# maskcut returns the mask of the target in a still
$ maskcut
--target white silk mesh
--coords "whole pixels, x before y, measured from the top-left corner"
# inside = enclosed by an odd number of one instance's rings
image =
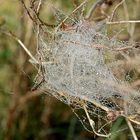
[[[91,127],[83,107],[85,106],[88,112],[90,117],[94,121],[94,129],[99,133],[106,135],[109,131],[108,127],[111,127],[111,123],[119,116],[124,116],[130,118],[135,121],[139,123],[139,119],[138,115],[140,111],[140,93],[136,90],[132,89],[125,81],[120,81],[115,78],[113,73],[110,67],[106,64],[105,60],[106,54],[111,53],[116,49],[121,48],[129,44],[128,43],[118,42],[114,38],[110,39],[105,34],[98,30],[98,26],[94,26],[81,24],[74,29],[67,30],[63,31],[59,31],[54,35],[53,39],[46,41],[40,36],[40,51],[42,55],[43,62],[42,63],[43,70],[43,74],[45,81],[40,88],[50,90],[50,94],[65,103],[72,107],[77,116],[80,120],[86,129],[93,131]]]

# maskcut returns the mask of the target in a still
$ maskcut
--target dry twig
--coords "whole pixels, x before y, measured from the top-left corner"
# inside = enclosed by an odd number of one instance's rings
[[[83,105],[83,108],[85,112],[90,125],[93,131],[97,136],[104,137],[109,137],[111,134],[110,133],[106,135],[101,134],[96,132],[94,128],[95,122],[91,119],[87,110],[86,105]]]
[[[107,21],[106,24],[112,25],[116,24],[120,24],[133,23],[140,23],[140,20],[127,20],[129,21],[125,20],[127,21],[123,20],[121,21],[112,21],[114,22]]]
[[[66,18],[62,20],[60,24],[58,25],[56,31],[68,18],[78,10],[84,5],[85,5],[85,2],[86,4],[88,0],[84,0],[81,4],[72,11],[70,15],[69,13],[68,17],[67,15]]]
[[[134,140],[138,140],[137,136],[136,135],[135,131],[130,121],[126,118],[126,121],[131,132],[134,139]]]
[[[89,20],[93,14],[93,13],[96,9],[97,7],[102,5],[105,1],[106,0],[99,0],[93,4],[86,16],[85,19]]]
[[[113,21],[114,16],[116,11],[121,4],[124,4],[122,3],[126,0],[122,0],[121,2],[117,4],[112,13],[109,20],[110,22]]]

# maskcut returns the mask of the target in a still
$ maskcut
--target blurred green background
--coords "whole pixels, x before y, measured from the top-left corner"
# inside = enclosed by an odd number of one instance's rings
[[[68,106],[53,98],[43,94],[37,94],[29,93],[34,84],[33,80],[36,76],[37,72],[34,66],[29,62],[29,58],[25,52],[13,38],[5,34],[9,30],[13,32],[28,48],[35,55],[36,47],[36,34],[33,28],[33,24],[31,20],[28,16],[19,0],[0,0],[0,140],[95,140],[104,140],[105,138],[98,137],[86,131]],[[54,14],[52,6],[56,7],[62,12],[66,14],[70,13],[74,8],[82,2],[82,0],[46,0],[43,4],[41,15],[41,19],[45,21],[50,24],[60,22],[52,15]],[[127,40],[131,39],[139,41],[140,35],[139,25],[135,25],[135,27],[130,27],[130,25],[124,25],[125,29],[123,33],[119,38]],[[139,9],[140,1],[138,0],[131,0],[131,2],[127,0],[128,10],[135,12],[129,12],[129,16],[135,19],[140,19],[140,13]],[[116,133],[110,140],[129,140],[134,139],[130,136],[129,129],[124,132]],[[115,131],[125,124],[124,119],[120,118],[114,124],[111,131]],[[121,14],[116,15],[116,18],[124,19],[123,10],[119,10]],[[88,6],[86,7],[86,11],[93,2],[93,0],[89,0]],[[123,26],[114,26],[115,29],[120,30]],[[60,20],[63,19],[64,14],[60,14]],[[98,16],[101,14],[100,11],[95,11]],[[27,4],[30,2],[25,0]]]

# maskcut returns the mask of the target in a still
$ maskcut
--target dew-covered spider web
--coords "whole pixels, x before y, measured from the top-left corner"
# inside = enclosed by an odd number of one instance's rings
[[[109,64],[110,61],[107,61],[107,58],[115,52],[124,48],[125,47],[132,46],[132,44],[126,43],[120,41],[116,41],[116,39],[107,37],[106,33],[102,27],[104,25],[98,25],[94,26],[86,22],[79,22],[71,28],[68,28],[64,30],[59,30],[52,33],[52,37],[46,40],[44,38],[41,34],[39,37],[39,51],[37,56],[41,61],[42,73],[44,80],[40,88],[44,90],[48,90],[48,94],[55,97],[63,102],[67,104],[71,107],[86,129],[95,133],[100,134],[104,136],[108,136],[112,122],[119,116],[123,116],[128,118],[133,122],[138,124],[140,120],[139,116],[140,110],[140,95],[139,91],[130,87],[129,84],[124,81],[117,79],[114,75],[112,68]]]

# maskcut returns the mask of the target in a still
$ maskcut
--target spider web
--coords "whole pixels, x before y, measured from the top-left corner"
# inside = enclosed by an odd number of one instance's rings
[[[40,52],[38,55],[39,58],[41,53],[43,71],[43,75],[45,80],[42,84],[40,88],[43,89],[50,89],[50,95],[55,97],[61,101],[67,104],[71,107],[86,129],[90,131],[98,133],[104,136],[107,136],[110,130],[112,123],[116,118],[120,116],[124,116],[130,118],[134,122],[139,122],[140,102],[140,95],[139,91],[132,89],[129,84],[124,81],[120,81],[116,79],[110,67],[105,61],[105,56],[109,53],[113,53],[115,49],[120,49],[126,46],[133,45],[131,44],[117,41],[113,38],[108,38],[104,31],[103,25],[99,25],[93,26],[91,24],[84,22],[80,22],[69,29],[62,31],[58,31],[52,34],[52,38],[50,38],[46,41],[43,36],[40,35],[39,44],[39,48]]]

